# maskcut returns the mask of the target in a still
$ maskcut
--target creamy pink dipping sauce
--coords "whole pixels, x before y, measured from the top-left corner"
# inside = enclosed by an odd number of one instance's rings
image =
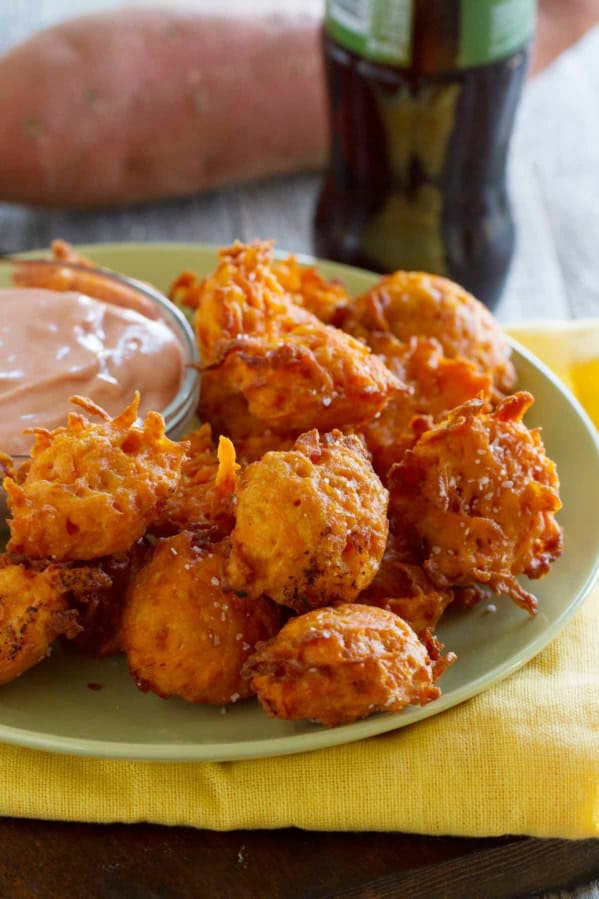
[[[29,452],[34,437],[20,433],[26,427],[54,428],[65,423],[69,397],[74,394],[86,395],[113,415],[121,411],[131,400],[136,389],[141,391],[141,414],[152,409],[162,411],[174,399],[180,387],[184,370],[183,350],[178,340],[165,322],[148,318],[136,311],[94,299],[79,293],[33,288],[0,288],[0,451],[16,454]]]

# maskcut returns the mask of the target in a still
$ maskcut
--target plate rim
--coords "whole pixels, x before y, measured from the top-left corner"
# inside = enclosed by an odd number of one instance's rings
[[[25,748],[89,758],[160,762],[217,762],[279,757],[330,748],[398,730],[447,711],[509,677],[530,661],[550,643],[583,605],[599,578],[599,551],[585,581],[573,599],[551,623],[519,652],[516,658],[511,657],[467,683],[424,707],[413,707],[398,713],[382,713],[360,721],[334,728],[323,728],[313,732],[229,743],[141,743],[66,737],[0,724],[0,741]],[[513,350],[541,373],[574,409],[590,438],[599,460],[599,433],[579,401],[548,366],[520,343],[507,335]],[[73,244],[74,249],[83,253],[100,249],[108,253],[116,251],[143,252],[161,247],[165,250],[217,252],[220,247],[216,244],[174,241],[125,241],[88,244]],[[340,269],[373,277],[380,277],[377,273],[319,258],[310,254],[296,253],[298,261],[308,264],[331,264]],[[49,253],[48,248],[13,254],[20,258]],[[290,251],[278,250],[276,256],[287,256]],[[313,743],[316,736],[319,745],[305,745]]]

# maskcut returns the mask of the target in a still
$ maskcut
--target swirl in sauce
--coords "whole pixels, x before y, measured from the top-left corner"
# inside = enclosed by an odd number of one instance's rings
[[[28,453],[33,441],[32,435],[22,435],[23,428],[38,427],[52,428],[65,423],[67,400],[73,394],[85,395],[114,415],[121,411],[138,388],[141,393],[140,415],[151,409],[164,410],[177,394],[182,380],[184,365],[183,351],[178,339],[165,322],[148,318],[134,310],[96,300],[82,294],[37,288],[0,288],[0,450],[11,454]]]

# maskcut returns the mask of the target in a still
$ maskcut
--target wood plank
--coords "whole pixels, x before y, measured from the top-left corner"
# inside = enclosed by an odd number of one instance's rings
[[[112,899],[306,899],[322,892],[329,894],[372,879],[458,858],[467,866],[473,854],[503,844],[506,840],[439,838],[383,833],[311,833],[298,830],[213,832],[180,827],[165,828],[146,824],[101,826],[6,819],[0,822],[0,895],[5,899]]]
[[[314,899],[400,899],[407,896],[411,899],[428,899],[433,896],[447,899],[511,899],[515,896],[530,896],[551,885],[550,889],[575,888],[582,880],[595,877],[599,871],[599,843],[595,840],[568,843],[558,840],[535,840],[527,839],[513,842],[471,855],[467,861],[452,859],[440,864],[381,878],[373,882],[355,886],[346,890],[317,894]]]
[[[312,218],[315,204],[320,186],[320,175],[307,173],[297,175],[275,178],[239,187],[241,238],[248,241],[257,238],[272,238],[276,240],[277,247],[305,253],[313,253]]]
[[[312,833],[298,830],[214,832],[177,827],[110,825],[106,826],[6,819],[0,822],[0,896],[15,899],[124,899],[266,899],[395,899],[429,897],[436,899],[495,899],[544,893],[588,882],[599,874],[599,841],[528,840],[520,838],[464,839],[385,833]],[[575,899],[591,899],[592,891],[586,890]]]
[[[74,243],[95,242],[177,240],[227,244],[236,232],[238,202],[234,190],[230,188],[196,197],[123,209],[87,212],[77,212],[57,210],[43,210],[0,204],[0,248],[4,253],[47,246],[52,239],[59,236]]]

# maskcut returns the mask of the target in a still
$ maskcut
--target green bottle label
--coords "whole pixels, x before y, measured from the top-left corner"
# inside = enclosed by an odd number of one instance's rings
[[[325,26],[328,34],[341,45],[361,56],[384,63],[405,67],[412,64],[412,52],[415,0],[327,0]],[[466,68],[489,63],[508,56],[526,44],[533,37],[536,15],[536,0],[460,0],[459,13],[459,36],[455,68]]]
[[[483,64],[509,56],[530,40],[534,32],[536,16],[536,0],[461,0],[461,21],[458,66],[464,68]]]
[[[331,0],[327,0],[325,26],[330,36],[340,44],[359,55],[385,63],[406,66],[411,63],[412,37],[413,0]]]

